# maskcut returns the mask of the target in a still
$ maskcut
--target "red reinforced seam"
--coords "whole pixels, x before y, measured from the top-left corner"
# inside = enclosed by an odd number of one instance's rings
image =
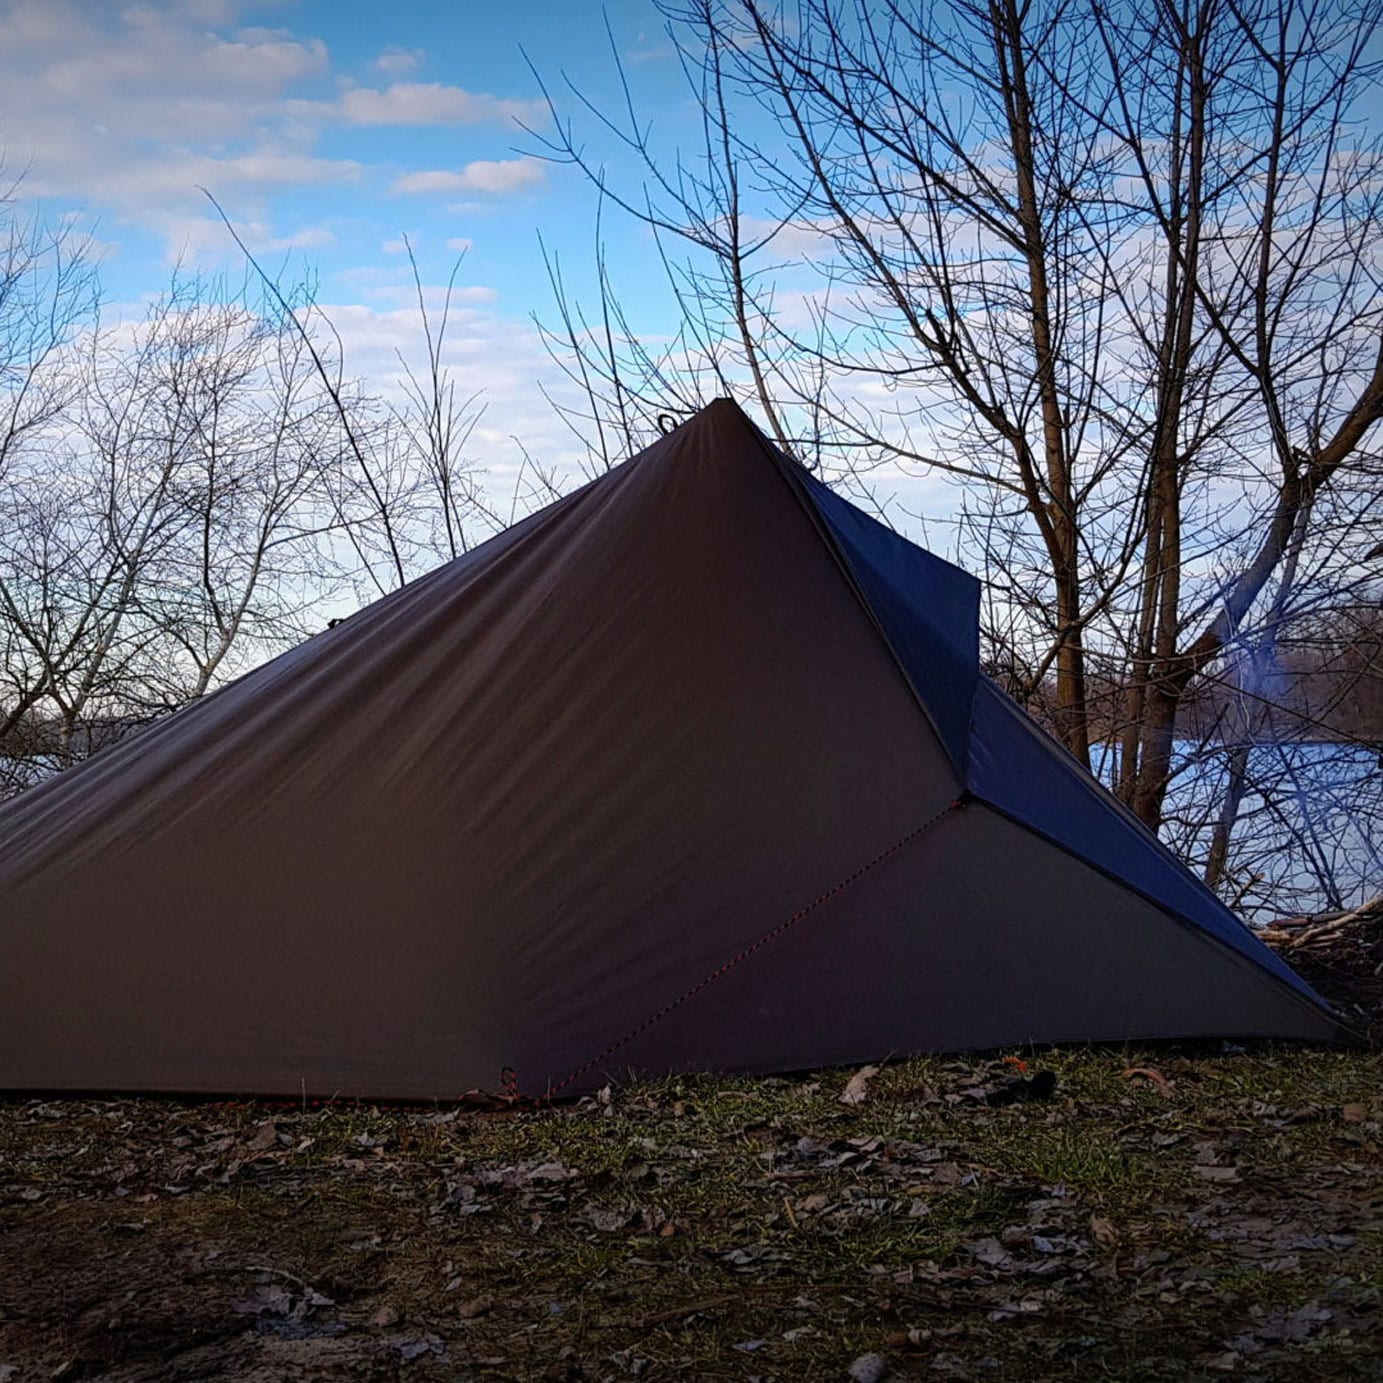
[[[963,806],[965,799],[962,795],[859,868],[757,939],[588,1061],[572,1071],[555,1085],[550,1086],[544,1098],[549,1100],[573,1082],[605,1062],[611,1056],[798,922],[923,834],[940,821]]]

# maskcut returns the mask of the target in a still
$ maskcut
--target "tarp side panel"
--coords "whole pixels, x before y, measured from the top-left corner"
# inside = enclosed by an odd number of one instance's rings
[[[444,1098],[497,1082],[505,1064],[531,1075],[572,1066],[608,1033],[642,1018],[648,994],[678,991],[734,946],[833,884],[956,796],[960,780],[812,522],[741,421],[712,413],[590,487],[485,566],[446,568],[68,779],[4,818],[22,856],[0,849],[0,1087],[175,1090]]]
[[[970,790],[1090,863],[1113,874],[1195,926],[1200,927],[1317,1003],[1322,1002],[1312,990],[1139,822],[991,681],[981,678],[976,691],[969,782]]]
[[[628,1071],[713,1070],[744,1072],[803,1069],[926,1052],[980,1049],[1035,1043],[1217,1036],[1332,1040],[1339,1031],[1330,1017],[1243,956],[1182,923],[1052,844],[974,802],[771,942],[621,1049],[584,1082],[585,1089]],[[654,1012],[661,996],[650,992],[645,1001]]]
[[[927,552],[852,505],[803,468],[785,459],[781,462],[819,516],[918,699],[932,721],[958,771],[964,772],[969,742],[971,706],[978,669],[979,582],[964,571]]]

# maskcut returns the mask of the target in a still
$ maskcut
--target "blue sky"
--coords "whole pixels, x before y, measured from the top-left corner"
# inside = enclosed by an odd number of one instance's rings
[[[529,62],[556,91],[568,77],[602,104],[618,94],[611,37],[643,111],[673,143],[695,115],[651,0],[511,0],[511,4],[354,0],[0,0],[0,134],[8,174],[26,170],[22,196],[51,219],[66,215],[96,238],[110,310],[128,312],[166,287],[173,268],[215,271],[238,266],[238,255],[197,186],[212,190],[265,266],[290,278],[315,273],[319,297],[343,331],[357,374],[389,369],[395,347],[407,350],[416,324],[402,235],[409,236],[426,283],[441,284],[463,248],[457,364],[507,417],[502,430],[558,444],[532,383],[543,362],[531,314],[554,315],[538,234],[575,283],[588,285],[593,259],[595,196],[580,172],[537,159],[539,144],[520,124],[546,125],[547,115]],[[643,231],[612,217],[604,234],[641,329],[669,330],[652,243]]]
[[[352,0],[164,0],[126,5],[87,0],[12,0],[0,5],[0,130],[10,171],[28,166],[27,192],[53,209],[89,214],[107,248],[106,284],[121,299],[156,289],[172,259],[214,266],[228,253],[196,185],[207,185],[260,250],[306,249],[326,280],[366,268],[387,268],[399,234],[407,232],[426,265],[439,265],[453,254],[447,242],[471,241],[469,278],[486,273],[499,292],[543,298],[536,232],[560,249],[589,253],[591,196],[578,174],[537,160],[538,144],[518,124],[547,124],[529,61],[555,89],[566,74],[602,101],[611,96],[614,71],[605,18],[646,111],[665,123],[686,117],[681,94],[669,81],[670,53],[649,0],[613,0],[603,8],[573,0],[517,0],[508,6],[417,2],[389,6]]]

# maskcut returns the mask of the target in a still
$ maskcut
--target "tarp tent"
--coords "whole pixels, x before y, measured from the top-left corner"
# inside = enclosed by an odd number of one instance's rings
[[[0,1088],[439,1097],[497,1085],[506,1066],[526,1094],[573,1093],[628,1069],[769,1072],[919,1052],[1056,1041],[1237,1034],[1332,1039],[1337,1022],[1313,993],[977,670],[977,582],[862,514],[774,449],[733,403],[717,401],[643,453],[489,542],[163,722],[0,808]]]

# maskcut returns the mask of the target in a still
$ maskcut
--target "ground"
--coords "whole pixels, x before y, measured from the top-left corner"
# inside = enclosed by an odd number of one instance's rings
[[[128,1100],[14,1101],[0,1106],[0,1379],[592,1379],[1004,1379],[1379,1378],[1383,1280],[1383,1054],[1266,1047],[1246,1051],[1101,1049],[901,1062],[863,1073],[633,1084],[563,1108],[490,1112]]]

